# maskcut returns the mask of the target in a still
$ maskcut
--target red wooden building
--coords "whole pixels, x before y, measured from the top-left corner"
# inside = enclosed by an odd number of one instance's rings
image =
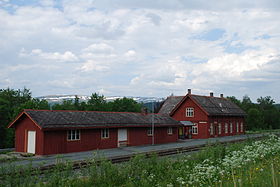
[[[24,110],[7,128],[15,128],[15,150],[18,152],[26,152],[33,153],[37,155],[44,155],[64,153],[85,151],[97,149],[115,148],[122,146],[131,146],[156,143],[154,144],[173,142],[178,141],[178,129],[182,124],[179,122],[168,116],[157,114],[131,113],[105,112],[77,111],[31,110]]]
[[[209,96],[192,95],[190,88],[186,96],[172,96],[168,97],[160,108],[159,113],[164,114],[168,114],[176,120],[180,121],[186,126],[179,128],[179,138],[192,138],[197,139],[214,137],[223,136],[228,136],[240,134],[244,134],[245,132],[244,124],[246,113],[240,108],[229,100],[223,97],[223,93],[218,97],[214,97],[212,92]]]

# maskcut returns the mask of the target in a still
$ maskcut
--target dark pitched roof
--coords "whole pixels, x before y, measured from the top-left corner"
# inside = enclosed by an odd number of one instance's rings
[[[159,113],[166,114],[171,114],[173,113],[175,108],[179,107],[183,100],[189,97],[192,99],[211,116],[245,116],[246,114],[242,109],[235,104],[233,103],[229,100],[225,98],[213,97],[206,96],[192,95],[187,95],[185,96],[176,97],[172,96],[175,98],[169,97],[168,97],[162,106],[159,112]]]
[[[229,100],[225,98],[213,97],[205,96],[191,95],[190,97],[196,101],[209,115],[216,116],[222,115],[229,116],[245,116],[246,114],[243,110],[234,103]]]
[[[172,118],[168,116],[155,114],[153,119],[152,118],[152,114],[145,115],[141,113],[131,113],[109,112],[104,112],[82,111],[66,111],[44,110],[25,110],[24,112],[38,125],[43,129],[56,128],[71,128],[75,127],[88,128],[118,126],[130,127],[137,126],[151,126],[152,120],[154,121],[155,126],[177,126],[181,124]]]
[[[170,114],[171,112],[184,97],[185,96],[170,96],[169,98],[168,96],[166,100],[165,100],[158,113],[163,114]]]

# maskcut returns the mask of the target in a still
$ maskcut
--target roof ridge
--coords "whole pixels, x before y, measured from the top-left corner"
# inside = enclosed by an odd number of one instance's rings
[[[24,111],[39,111],[54,112],[78,112],[76,113],[80,112],[101,113],[111,113],[109,114],[115,113],[122,114],[120,113],[131,114],[138,114],[143,115],[143,113],[141,112],[122,112],[106,111],[92,111],[84,110],[86,111],[78,110],[55,110],[39,109],[24,109]],[[159,113],[149,113],[144,115],[149,115],[153,114],[158,115],[163,115]]]

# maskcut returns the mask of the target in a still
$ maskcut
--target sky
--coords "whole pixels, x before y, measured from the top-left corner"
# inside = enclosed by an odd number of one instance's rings
[[[206,95],[213,91],[215,96],[219,96],[221,92],[226,96],[234,96],[241,100],[244,95],[249,96],[254,103],[261,96],[271,96],[278,104],[280,101],[280,0],[256,0],[252,1],[234,0],[152,0],[40,0],[0,0],[0,88],[6,88],[21,89],[25,87],[31,90],[33,96],[40,96],[56,94],[67,94],[90,95],[95,92],[108,96],[148,96],[165,97],[171,95],[185,95],[190,87],[193,94]]]

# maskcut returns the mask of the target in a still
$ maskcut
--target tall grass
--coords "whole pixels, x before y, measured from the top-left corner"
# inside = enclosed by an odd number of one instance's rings
[[[88,159],[89,167],[76,171],[72,171],[72,162],[63,163],[59,162],[54,169],[43,174],[38,170],[32,170],[31,165],[23,168],[16,167],[11,164],[8,168],[0,168],[0,186],[105,186],[169,186],[167,187],[176,186],[279,186],[280,182],[280,139],[276,137],[272,137],[268,139],[260,141],[250,141],[243,143],[234,144],[226,147],[222,145],[210,146],[195,154],[189,155],[182,155],[175,158],[152,156],[148,158],[141,154],[136,156],[128,162],[120,164],[113,164],[109,161],[103,158],[96,156],[89,160]],[[5,175],[8,169],[11,175]]]

